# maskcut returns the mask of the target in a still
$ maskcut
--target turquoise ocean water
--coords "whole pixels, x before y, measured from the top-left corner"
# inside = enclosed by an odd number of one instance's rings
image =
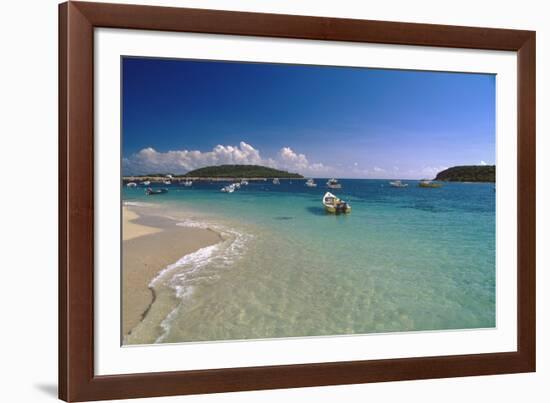
[[[327,190],[324,179],[316,179],[318,188],[307,188],[302,180],[281,180],[280,186],[268,182],[252,182],[231,194],[221,193],[221,183],[194,183],[192,187],[169,185],[167,195],[145,196],[143,188],[123,188],[123,201],[128,204],[155,204],[158,212],[175,219],[174,225],[210,227],[222,233],[224,242],[189,255],[160,273],[151,285],[156,291],[158,301],[169,301],[168,315],[147,324],[156,342],[179,342],[209,340],[223,340],[454,329],[495,327],[495,193],[493,184],[446,183],[439,189],[419,188],[416,181],[402,181],[410,185],[406,188],[391,188],[386,180],[339,180],[344,188],[331,191],[352,204],[352,214],[336,216],[325,214],[320,198]]]

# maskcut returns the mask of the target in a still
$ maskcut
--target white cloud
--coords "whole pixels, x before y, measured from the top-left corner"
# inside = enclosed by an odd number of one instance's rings
[[[159,152],[152,148],[145,148],[123,160],[123,166],[125,174],[163,173],[168,172],[179,174],[206,166],[228,164],[263,165],[300,173],[305,175],[326,172],[331,169],[321,163],[311,163],[305,155],[294,151],[289,147],[281,148],[275,159],[262,157],[259,150],[241,140],[239,146],[223,145],[218,145],[210,151],[204,152],[196,150],[182,150]]]
[[[421,171],[422,174],[430,178],[433,177],[434,177],[440,172],[447,169],[449,167],[443,166],[436,167],[428,166],[426,167],[424,167]]]
[[[483,166],[489,165],[486,163],[488,162],[486,162],[482,160],[479,164]]]
[[[374,172],[381,173],[381,172],[385,172],[385,169],[375,166],[374,169],[373,167]]]

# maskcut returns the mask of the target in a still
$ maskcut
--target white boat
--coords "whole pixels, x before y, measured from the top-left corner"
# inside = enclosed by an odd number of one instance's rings
[[[279,179],[278,178],[274,178],[272,183],[276,185],[279,185],[280,183]]]
[[[391,187],[402,188],[408,187],[408,184],[404,183],[403,184],[401,180],[393,180],[395,181],[390,181],[389,183]]]
[[[346,214],[351,212],[351,205],[348,203],[340,199],[331,193],[330,192],[326,192],[322,200],[325,209],[328,213],[335,214],[345,213]]]
[[[317,187],[317,185],[311,177],[310,179],[309,179],[305,182],[305,186],[310,187]]]
[[[192,186],[193,182],[191,180],[187,180],[183,182],[183,185],[187,187],[188,187]]]
[[[235,183],[231,185],[236,189],[240,189],[241,185],[240,183]]]
[[[235,187],[233,183],[222,188],[221,191],[227,193],[233,193],[235,191]]]
[[[249,183],[247,180],[243,179],[242,179],[240,183],[242,186],[247,186]]]
[[[171,183],[171,181],[169,180],[165,180],[163,183],[166,185],[170,185]]]
[[[167,174],[165,177],[169,179],[173,179],[173,175],[171,174]]]
[[[145,186],[149,186],[151,182],[147,180],[147,181],[142,182],[143,185]]]
[[[130,182],[125,185],[128,187],[135,187],[138,185],[134,182]]]
[[[326,184],[327,184],[328,187],[332,189],[341,189],[342,187],[342,185],[334,178],[332,178],[328,180]]]

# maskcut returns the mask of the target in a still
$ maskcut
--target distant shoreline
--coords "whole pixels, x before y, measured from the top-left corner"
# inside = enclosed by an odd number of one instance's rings
[[[199,181],[207,182],[236,181],[246,180],[247,181],[270,181],[275,178],[261,177],[187,177],[189,176],[181,177],[153,176],[123,176],[122,179],[125,183],[128,182],[136,182],[149,181],[153,183],[162,183],[168,180],[172,182]],[[280,177],[277,179],[284,180],[301,180],[305,181],[308,178],[296,178],[294,177],[290,178]]]
[[[165,176],[123,176],[122,179],[123,183],[134,182],[141,182],[148,181],[157,184],[162,184],[168,180],[173,183],[177,183],[189,181],[198,182],[229,182],[227,181],[237,182],[242,180],[260,182],[272,181],[275,178],[267,177],[174,177],[170,178]],[[335,178],[338,180],[366,180],[389,181],[397,180],[408,181],[414,181],[418,182],[427,179],[419,178],[366,178]],[[490,184],[496,182],[490,181],[476,181],[466,180],[464,181],[454,180],[431,179],[434,181],[461,183],[486,183]],[[280,177],[277,179],[285,181],[287,180],[306,181],[309,177],[299,178],[290,178]],[[323,179],[328,179],[328,177],[324,178],[311,177],[316,180]]]

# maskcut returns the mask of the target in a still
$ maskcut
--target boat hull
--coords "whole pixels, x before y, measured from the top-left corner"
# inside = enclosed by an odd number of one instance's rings
[[[325,209],[327,213],[334,214],[347,214],[351,213],[351,206],[347,206],[346,208],[338,208],[331,206],[326,206],[325,204]]]

